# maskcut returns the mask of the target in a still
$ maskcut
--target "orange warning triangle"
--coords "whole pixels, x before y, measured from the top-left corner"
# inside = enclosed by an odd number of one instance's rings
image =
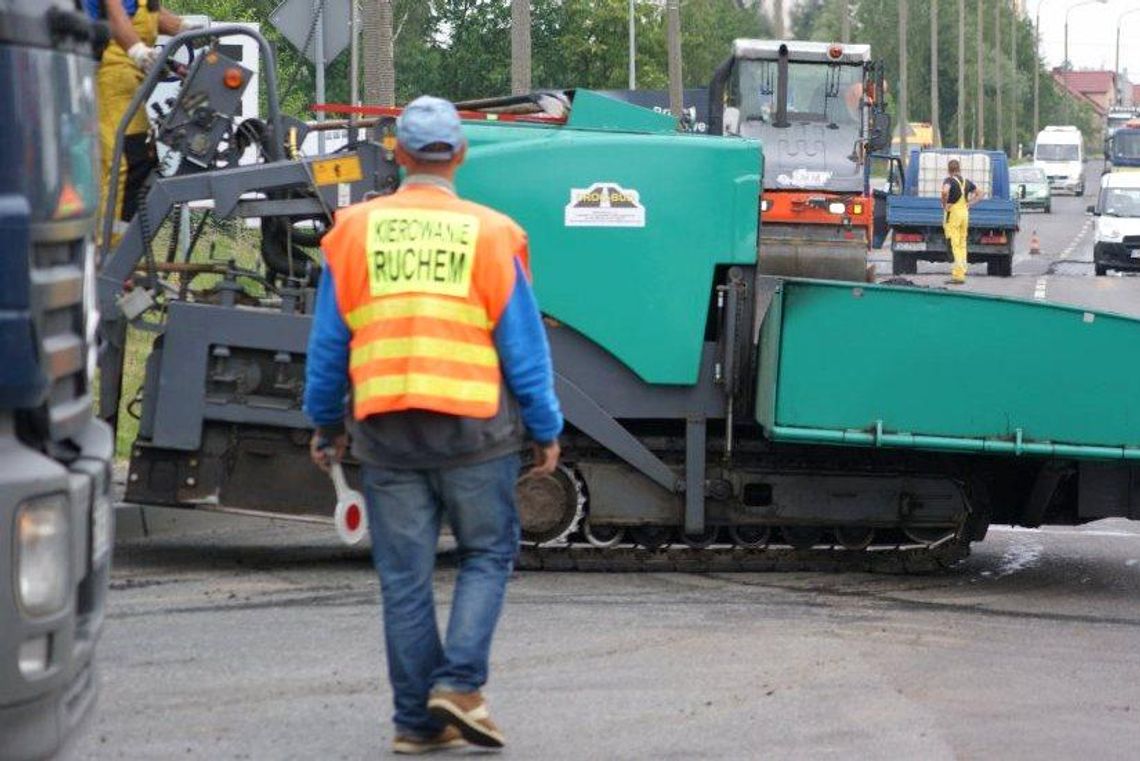
[[[71,182],[66,180],[61,190],[55,213],[53,218],[59,219],[73,216],[82,213],[85,209],[85,204],[83,199]]]

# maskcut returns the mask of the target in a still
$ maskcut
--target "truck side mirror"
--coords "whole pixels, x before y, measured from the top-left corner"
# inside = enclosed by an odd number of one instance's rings
[[[886,150],[891,146],[892,136],[891,130],[892,124],[890,115],[881,111],[872,111],[870,121],[867,140],[869,152],[874,153]]]

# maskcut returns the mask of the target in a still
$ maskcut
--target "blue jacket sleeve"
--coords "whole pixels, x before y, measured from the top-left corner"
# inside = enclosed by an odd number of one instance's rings
[[[546,443],[556,440],[563,427],[563,418],[553,387],[553,371],[550,351],[545,330],[535,297],[519,260],[515,259],[516,280],[512,294],[494,329],[493,336],[505,382],[520,403],[524,425],[535,442]]]
[[[305,413],[317,427],[338,430],[343,427],[346,410],[345,402],[348,384],[349,350],[351,333],[337,307],[335,287],[331,271],[325,266],[318,287],[314,316],[309,337],[303,405]]]

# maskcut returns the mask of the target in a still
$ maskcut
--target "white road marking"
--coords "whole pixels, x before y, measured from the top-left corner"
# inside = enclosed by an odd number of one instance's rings
[[[1034,300],[1045,300],[1047,292],[1048,282],[1047,276],[1042,276],[1037,279],[1035,287],[1034,296]]]

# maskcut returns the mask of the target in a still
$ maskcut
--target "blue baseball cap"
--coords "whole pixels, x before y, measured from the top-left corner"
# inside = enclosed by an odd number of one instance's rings
[[[406,106],[397,121],[396,133],[398,143],[411,155],[418,160],[430,162],[445,162],[451,160],[466,144],[459,115],[455,107],[450,101],[437,97],[424,95],[417,98]]]

